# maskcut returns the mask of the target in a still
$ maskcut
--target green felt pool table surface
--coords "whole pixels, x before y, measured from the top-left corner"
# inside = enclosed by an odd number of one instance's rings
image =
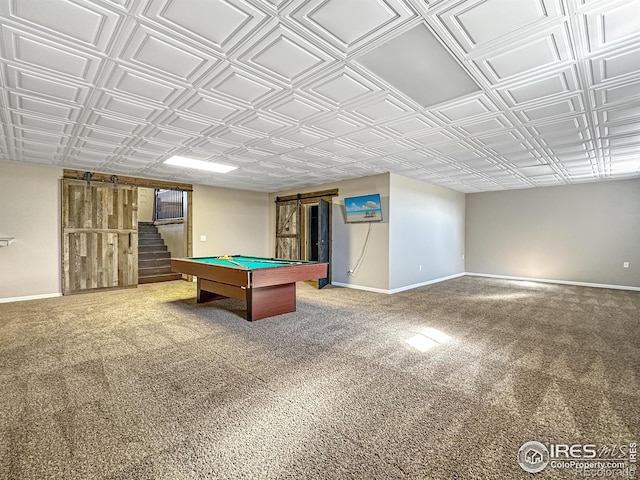
[[[273,268],[301,264],[312,264],[316,262],[310,262],[298,260],[288,260],[272,258],[256,257],[237,255],[226,257],[228,256],[214,257],[188,257],[187,259],[198,262],[216,265],[242,268],[239,266],[244,266],[251,270],[262,268]]]

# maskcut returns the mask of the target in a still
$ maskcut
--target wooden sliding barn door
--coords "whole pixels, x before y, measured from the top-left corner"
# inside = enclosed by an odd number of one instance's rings
[[[138,281],[137,187],[102,182],[62,179],[62,225],[63,247],[62,257],[63,277],[63,294],[70,294],[97,289],[136,286]]]
[[[276,258],[299,260],[301,253],[301,233],[300,229],[301,219],[301,214],[300,203],[297,199],[296,201],[276,202]]]

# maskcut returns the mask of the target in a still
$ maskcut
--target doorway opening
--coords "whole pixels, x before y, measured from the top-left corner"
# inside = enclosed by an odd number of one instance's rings
[[[319,232],[318,223],[318,204],[308,204],[306,207],[306,215],[305,222],[307,229],[305,239],[306,237],[305,260],[312,261],[318,261]]]

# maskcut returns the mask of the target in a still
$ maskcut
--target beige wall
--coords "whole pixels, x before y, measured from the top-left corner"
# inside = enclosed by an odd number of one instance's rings
[[[61,295],[60,181],[63,169],[15,162],[0,162],[0,236],[15,236],[15,242],[10,247],[0,247],[0,302],[32,297]],[[269,211],[268,194],[195,185],[193,203],[194,255],[201,256],[231,253],[265,256],[269,256]],[[200,242],[200,235],[207,235],[207,242]],[[175,237],[177,232],[167,232],[169,238]]]
[[[158,231],[172,257],[177,258],[187,257],[185,227],[185,223],[169,223],[171,224],[157,225]]]
[[[626,180],[520,190],[467,194],[466,229],[466,272],[623,286],[640,287],[640,179]],[[624,261],[629,262],[630,268],[623,269]]]
[[[155,190],[152,188],[138,187],[138,222],[152,222],[154,215],[154,210]]]
[[[379,175],[280,192],[270,195],[270,212],[269,229],[270,251],[273,256],[275,252],[275,197],[338,188],[339,196],[333,198],[332,207],[332,284],[386,291],[389,287],[389,224],[388,219],[389,197],[389,174]],[[354,276],[348,276],[347,271],[354,268],[363,250],[369,224],[346,224],[344,216],[344,198],[372,193],[381,193],[383,221],[371,224],[371,232],[368,245],[361,263]]]
[[[194,184],[193,199],[193,256],[213,256],[238,254],[254,256],[269,256],[269,217],[268,194],[264,193],[195,185]],[[204,242],[200,240],[203,235],[207,238]]]
[[[389,238],[390,250],[389,287],[392,291],[418,285],[459,274],[464,273],[465,225],[465,194],[412,179],[392,173],[390,179]]]
[[[62,176],[62,169],[15,162],[0,162],[0,236],[16,237],[14,243],[7,247],[0,247],[0,301],[25,297],[33,297],[59,295],[61,291],[60,212],[60,180]]]

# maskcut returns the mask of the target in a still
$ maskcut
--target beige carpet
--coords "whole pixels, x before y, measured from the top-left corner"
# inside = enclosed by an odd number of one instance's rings
[[[539,474],[524,473],[515,458],[523,442],[617,444],[640,440],[640,292],[634,292],[466,277],[393,295],[330,287],[320,291],[298,284],[298,312],[251,323],[243,319],[243,304],[233,300],[197,305],[194,285],[186,282],[145,285],[132,289],[0,305],[0,479],[386,479],[519,479],[575,478],[569,471],[547,468]]]

